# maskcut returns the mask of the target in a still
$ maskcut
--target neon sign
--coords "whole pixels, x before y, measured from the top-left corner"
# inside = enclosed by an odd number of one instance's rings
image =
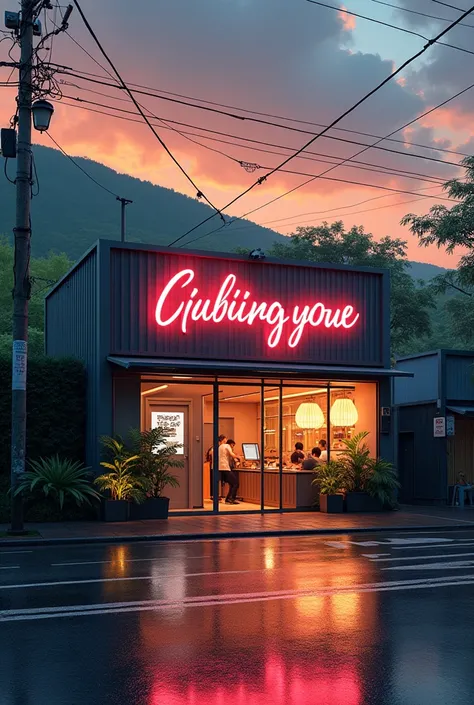
[[[295,348],[300,341],[306,327],[333,329],[351,329],[361,317],[351,304],[340,308],[328,308],[323,302],[319,301],[287,309],[278,301],[257,301],[253,299],[249,290],[239,285],[236,275],[230,274],[225,278],[216,296],[212,298],[199,297],[199,289],[191,284],[195,278],[195,272],[191,269],[184,269],[172,277],[163,289],[158,299],[155,312],[155,319],[159,326],[166,327],[178,320],[183,334],[187,334],[190,323],[201,321],[219,324],[224,321],[252,326],[260,322],[267,323],[271,328],[266,341],[270,348],[276,347],[283,338],[290,348]],[[165,313],[164,308],[168,309],[170,304],[174,311]]]

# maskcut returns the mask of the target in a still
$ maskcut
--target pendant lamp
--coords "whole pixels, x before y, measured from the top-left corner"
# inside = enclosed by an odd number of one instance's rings
[[[319,405],[315,402],[302,402],[299,406],[296,412],[295,421],[299,428],[310,429],[320,429],[325,423],[323,411]]]
[[[341,427],[350,427],[355,425],[358,420],[358,412],[353,400],[346,398],[338,398],[333,404],[330,411],[330,420],[332,426]]]

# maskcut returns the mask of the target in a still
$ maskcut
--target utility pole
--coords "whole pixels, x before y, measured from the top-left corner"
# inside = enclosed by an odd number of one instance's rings
[[[128,199],[116,196],[117,200],[121,203],[121,242],[125,242],[126,228],[126,216],[125,209],[127,205],[128,205],[134,202]]]
[[[15,497],[14,492],[25,470],[26,444],[26,389],[27,367],[28,315],[31,282],[29,265],[31,229],[30,224],[31,189],[31,163],[32,76],[33,44],[34,0],[21,0],[21,19],[19,33],[19,40],[21,50],[19,72],[18,111],[18,134],[16,192],[16,222],[14,230],[14,254],[13,326],[11,448],[11,533],[22,533],[24,529],[23,518],[23,499],[21,494]]]

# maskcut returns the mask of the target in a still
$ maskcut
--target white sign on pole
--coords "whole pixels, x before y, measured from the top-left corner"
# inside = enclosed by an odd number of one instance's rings
[[[177,453],[177,455],[184,455],[184,412],[172,412],[152,411],[151,416],[151,427],[155,428],[159,426],[165,427],[169,430],[165,441],[179,446]]]
[[[446,417],[434,417],[434,431],[433,435],[438,438],[446,436]]]
[[[449,436],[454,436],[455,434],[455,420],[454,416],[447,416],[446,419],[446,435]]]
[[[27,366],[27,345],[26,341],[16,340],[13,343],[12,370],[12,390],[17,391],[22,391],[26,390]]]

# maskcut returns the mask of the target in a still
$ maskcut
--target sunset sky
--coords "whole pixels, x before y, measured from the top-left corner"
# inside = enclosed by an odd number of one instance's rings
[[[301,0],[144,0],[82,0],[81,5],[90,23],[127,83],[152,88],[162,96],[135,95],[143,107],[166,122],[154,121],[160,135],[205,195],[220,209],[318,132],[318,125],[327,125],[425,44],[425,39]],[[453,267],[457,260],[434,248],[420,250],[417,239],[398,224],[406,212],[422,213],[441,199],[441,181],[464,174],[456,165],[463,156],[442,150],[470,154],[474,143],[474,89],[397,134],[379,146],[398,152],[370,149],[355,159],[362,163],[337,167],[327,176],[334,180],[320,179],[248,217],[288,235],[298,226],[342,219],[346,225],[361,224],[376,236],[402,237],[409,242],[409,258]],[[276,173],[227,211],[238,218],[330,167],[335,158],[349,158],[377,138],[344,131],[351,130],[383,137],[473,83],[474,56],[443,46],[433,46],[401,75],[340,123],[338,129],[317,140],[307,151],[284,168],[301,174]],[[69,154],[90,157],[119,171],[195,196],[193,189],[139,117],[124,92],[58,72],[63,97],[56,105],[50,133]],[[375,0],[347,0],[346,4],[330,3],[431,38],[460,14],[431,0],[390,0],[389,4],[443,18],[444,22],[390,7]],[[63,33],[54,39],[51,60],[79,72],[91,72],[110,84],[114,81],[67,36]],[[443,38],[445,42],[469,49],[474,49],[474,13]],[[74,9],[68,31],[103,66],[107,65]],[[6,126],[14,110],[14,89],[2,88],[0,107],[1,124]],[[203,109],[204,105],[233,114],[279,123],[279,127],[240,119]],[[236,161],[250,162],[262,168],[248,174]],[[0,10],[16,9],[17,0],[0,0]],[[84,110],[90,108],[139,121],[133,122]],[[53,146],[46,135],[33,135],[38,144]],[[0,45],[0,59],[7,60],[7,40]],[[166,97],[200,105],[196,108],[170,101]],[[0,79],[5,81],[10,71],[2,68]],[[468,0],[459,0],[457,6],[469,6]]]

